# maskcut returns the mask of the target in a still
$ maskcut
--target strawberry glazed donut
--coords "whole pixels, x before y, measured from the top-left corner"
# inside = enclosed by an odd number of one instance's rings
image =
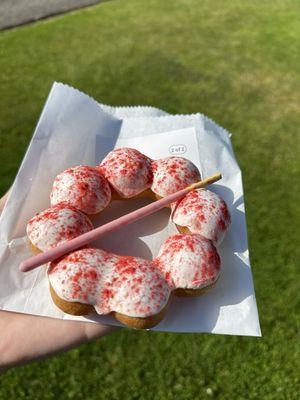
[[[189,192],[183,199],[172,205],[172,220],[176,225],[180,232],[192,233],[196,233],[200,234],[206,238],[212,240],[217,246],[221,243],[230,224],[231,218],[225,201],[218,194],[206,189],[197,189]]]
[[[58,175],[55,179],[50,197],[50,201],[52,206],[62,202],[66,202],[75,207],[79,210],[87,214],[97,214],[109,205],[111,198],[111,191],[107,181],[97,168],[89,166],[76,166],[66,170]]]
[[[110,184],[119,196],[121,198],[131,198],[143,192],[152,186],[152,176],[151,159],[141,153],[137,150],[129,148],[121,148],[112,151],[107,155],[98,168],[104,175]]]
[[[163,244],[156,259],[158,263],[158,267],[177,295],[184,296],[197,296],[204,293],[214,286],[219,276],[221,263],[219,255],[215,247],[211,241],[197,234],[178,234],[168,238]]]
[[[64,203],[60,203],[45,210],[37,214],[32,218],[29,221],[27,225],[27,234],[30,246],[35,253],[45,251],[57,246],[59,244],[72,239],[84,233],[93,229],[92,223],[87,216],[69,204]]]
[[[164,316],[173,294],[185,296],[197,296],[212,288],[218,279],[220,271],[220,258],[215,246],[221,242],[230,223],[230,216],[225,202],[221,197],[206,189],[191,190],[185,197],[171,205],[171,218],[181,233],[169,237],[162,245],[156,258],[148,260],[136,257],[118,255],[86,246],[48,264],[47,274],[50,284],[50,293],[55,304],[64,312],[75,315],[86,315],[93,311],[101,315],[111,315],[129,327],[138,328],[150,328],[159,323]],[[147,197],[153,200],[169,195],[201,179],[200,173],[193,163],[183,157],[168,157],[157,160],[152,160],[135,149],[122,148],[111,151],[98,166],[75,166],[61,173],[55,178],[50,198],[51,207],[35,216],[27,223],[27,234],[33,251],[45,251],[65,241],[70,240],[92,229],[93,225],[87,215],[96,214],[105,209],[112,200],[142,197]]]
[[[190,161],[182,157],[170,156],[172,157],[163,158],[158,160],[154,160],[152,164],[153,174],[153,180],[151,188],[153,192],[160,197],[164,197],[185,188],[191,184],[196,182],[201,179],[200,173],[197,167]]]

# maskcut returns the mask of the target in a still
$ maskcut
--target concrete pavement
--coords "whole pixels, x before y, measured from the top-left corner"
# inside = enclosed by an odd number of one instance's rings
[[[0,29],[6,29],[38,20],[44,18],[87,6],[96,4],[100,2],[100,0],[0,0]]]

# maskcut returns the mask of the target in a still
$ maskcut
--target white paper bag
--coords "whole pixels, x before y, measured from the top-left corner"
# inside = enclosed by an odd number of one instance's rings
[[[41,267],[28,273],[19,272],[18,267],[20,262],[31,255],[26,236],[26,223],[33,215],[49,206],[49,196],[54,178],[60,172],[69,167],[81,164],[97,165],[112,148],[125,146],[136,148],[152,158],[158,158],[176,154],[184,156],[197,164],[204,178],[220,170],[224,178],[219,183],[212,185],[211,189],[222,195],[227,203],[232,216],[232,224],[222,245],[218,248],[222,261],[222,273],[214,289],[204,296],[196,298],[175,298],[163,321],[153,329],[163,331],[186,332],[206,332],[239,335],[261,336],[249,259],[241,173],[234,156],[229,135],[225,130],[201,114],[173,116],[152,107],[112,107],[100,104],[86,95],[66,85],[54,83],[37,126],[12,188],[8,201],[0,219],[0,309],[59,318],[101,322],[120,325],[115,319],[109,316],[91,315],[87,317],[74,317],[63,313],[54,305],[50,296],[45,267]],[[126,236],[123,231],[116,232],[96,242],[95,245],[117,253],[151,258],[157,255],[158,249],[164,239],[176,231],[169,219],[169,211],[165,209],[126,228]],[[116,202],[94,219],[94,224],[102,223],[145,204],[145,200],[134,200],[130,202]]]

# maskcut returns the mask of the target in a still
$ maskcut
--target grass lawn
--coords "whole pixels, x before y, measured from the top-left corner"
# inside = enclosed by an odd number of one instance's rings
[[[114,105],[143,104],[153,105],[173,113],[203,112],[233,133],[233,142],[238,160],[242,168],[246,197],[247,219],[252,264],[263,335],[263,339],[202,334],[171,334],[125,330],[48,360],[11,370],[0,377],[0,399],[201,399],[222,399],[297,400],[300,392],[299,301],[299,246],[300,208],[299,185],[300,124],[299,103],[300,30],[299,17],[300,5],[298,1],[186,0],[169,2],[159,1],[117,0],[0,34],[0,167],[1,171],[0,194],[10,187],[23,156],[53,80],[65,82],[80,89],[105,103]]]

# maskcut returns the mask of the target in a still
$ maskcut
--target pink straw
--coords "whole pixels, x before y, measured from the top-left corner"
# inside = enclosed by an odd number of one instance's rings
[[[29,258],[21,263],[19,267],[20,271],[25,272],[35,269],[39,266],[56,259],[89,243],[94,241],[100,237],[145,217],[159,210],[173,202],[178,200],[186,195],[190,191],[194,189],[204,187],[221,179],[221,174],[218,173],[210,177],[191,185],[186,188],[172,194],[134,211],[119,218],[81,235],[69,241],[63,243],[54,248]]]

